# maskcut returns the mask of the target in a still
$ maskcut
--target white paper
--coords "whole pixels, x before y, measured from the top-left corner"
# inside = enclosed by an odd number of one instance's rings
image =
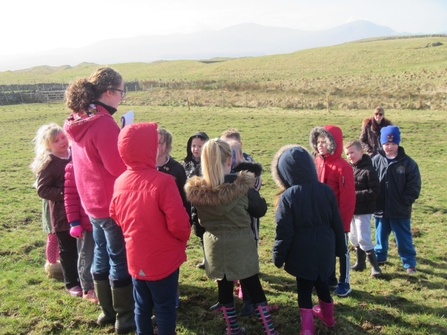
[[[121,128],[123,128],[128,125],[132,124],[134,119],[134,111],[132,110],[130,110],[122,116],[120,120],[121,122]]]

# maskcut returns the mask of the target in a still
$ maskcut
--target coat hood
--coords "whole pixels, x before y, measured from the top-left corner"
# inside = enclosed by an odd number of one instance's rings
[[[309,142],[314,154],[318,156],[317,141],[319,136],[323,136],[327,137],[329,154],[335,157],[341,157],[343,149],[343,136],[342,131],[339,127],[332,125],[327,125],[323,127],[316,127],[311,130],[309,138]]]
[[[289,144],[282,147],[275,155],[271,164],[272,177],[278,187],[284,190],[292,186],[301,184],[306,182],[318,180],[314,162],[312,157],[306,149],[302,146]]]
[[[209,139],[208,135],[204,132],[199,131],[194,134],[189,138],[187,143],[186,150],[187,154],[184,160],[185,162],[194,161],[192,151],[191,153],[191,148],[192,140],[197,137],[198,137],[205,141],[208,141]]]
[[[240,163],[236,166],[233,169],[234,172],[246,171],[254,173],[255,176],[257,177],[261,175],[263,170],[263,168],[261,164],[255,162],[245,161]]]
[[[64,128],[68,135],[71,140],[75,142],[79,142],[89,130],[91,126],[94,126],[95,121],[103,117],[107,117],[112,118],[110,114],[107,109],[100,105],[91,104],[88,110],[80,112],[72,112],[65,121]]]
[[[121,131],[118,138],[118,150],[123,161],[129,170],[135,170],[151,168],[156,169],[156,161],[158,146],[158,140],[157,123],[137,123],[124,127]]]
[[[226,175],[226,181],[228,176],[234,176],[234,181],[230,183],[226,182],[215,187],[208,186],[202,177],[195,176],[187,180],[185,188],[187,199],[195,205],[202,206],[209,206],[214,207],[222,205],[226,205],[230,203],[235,199],[247,194],[248,190],[254,186],[255,178],[253,174],[245,171],[242,171],[235,175]]]

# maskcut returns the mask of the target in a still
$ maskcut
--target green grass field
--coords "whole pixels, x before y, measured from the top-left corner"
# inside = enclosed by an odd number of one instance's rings
[[[383,278],[376,280],[369,277],[369,269],[361,273],[351,273],[352,294],[346,298],[334,297],[336,325],[331,331],[316,320],[316,333],[344,335],[361,334],[447,334],[447,253],[445,247],[447,236],[447,198],[444,183],[446,179],[447,119],[445,112],[436,110],[388,110],[386,116],[402,129],[402,147],[418,162],[422,177],[422,193],[414,205],[412,222],[419,270],[415,276],[408,276],[402,266],[392,241],[389,262],[383,269]],[[33,176],[28,167],[33,157],[32,139],[39,125],[52,121],[62,124],[68,112],[63,104],[29,104],[31,105],[0,106],[2,121],[0,135],[0,185],[0,223],[2,233],[0,237],[0,334],[113,334],[113,328],[100,328],[95,323],[100,307],[70,296],[64,291],[62,282],[46,278],[43,269],[45,259],[45,236],[41,229],[40,208],[41,203],[33,186]],[[342,128],[345,139],[358,138],[362,120],[371,115],[372,110],[342,110],[320,111],[271,108],[165,107],[129,104],[136,98],[131,93],[116,115],[116,119],[130,109],[135,111],[135,122],[155,121],[173,133],[173,155],[178,161],[184,157],[187,138],[198,130],[206,131],[210,137],[216,137],[228,127],[237,127],[243,135],[243,148],[264,166],[262,193],[269,205],[267,215],[261,219],[261,238],[259,250],[261,266],[261,280],[270,303],[280,305],[272,317],[281,335],[299,334],[300,326],[295,279],[272,264],[271,255],[275,227],[273,205],[276,190],[270,174],[270,162],[275,152],[283,145],[289,143],[301,144],[308,148],[308,133],[316,125],[335,124]],[[194,266],[202,258],[198,239],[192,235],[187,248],[188,260],[181,268],[180,282],[181,304],[178,310],[177,334],[215,335],[224,333],[224,324],[220,315],[208,311],[209,306],[217,301],[217,285]],[[255,318],[240,319],[240,324],[246,327],[248,335],[262,334],[260,326]]]

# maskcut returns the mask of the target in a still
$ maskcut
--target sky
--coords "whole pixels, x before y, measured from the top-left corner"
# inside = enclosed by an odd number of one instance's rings
[[[26,54],[32,55],[39,52],[65,47],[73,48],[82,47],[102,40],[147,35],[163,35],[175,33],[190,33],[203,30],[220,30],[235,25],[248,22],[269,26],[291,28],[308,31],[328,29],[357,20],[366,20],[382,26],[386,26],[397,32],[420,33],[447,33],[447,0],[295,0],[222,0],[79,0],[73,1],[51,0],[10,0],[2,4],[0,23],[0,58],[13,55]]]

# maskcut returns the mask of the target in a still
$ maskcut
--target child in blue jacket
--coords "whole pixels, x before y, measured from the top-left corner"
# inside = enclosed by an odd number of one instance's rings
[[[295,145],[286,145],[277,152],[272,162],[271,170],[273,178],[280,190],[276,205],[276,233],[273,251],[273,262],[279,269],[285,263],[284,270],[297,278],[298,302],[302,323],[302,334],[314,334],[314,328],[313,315],[322,320],[326,326],[333,327],[335,323],[334,318],[334,306],[328,285],[326,281],[332,273],[335,266],[335,257],[343,255],[347,252],[343,225],[334,192],[329,186],[318,181],[316,170],[312,157],[303,147]],[[312,290],[315,287],[320,303],[312,308]]]

